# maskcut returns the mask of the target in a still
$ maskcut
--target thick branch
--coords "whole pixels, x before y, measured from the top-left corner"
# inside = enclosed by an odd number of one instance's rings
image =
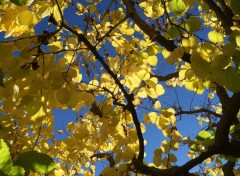
[[[89,158],[91,159],[95,157],[98,158],[102,158],[107,159],[110,165],[110,167],[114,167],[115,165],[115,161],[112,155],[108,153],[97,153],[95,154]]]
[[[143,32],[149,36],[151,40],[158,42],[160,45],[164,46],[167,50],[172,51],[176,48],[176,47],[173,40],[168,40],[162,36],[159,32],[154,31],[149,25],[147,25],[145,21],[141,19],[141,18],[136,11],[134,5],[131,0],[123,0],[123,2],[126,8],[127,12],[127,16],[131,18],[138,26]]]
[[[179,72],[173,72],[175,73],[171,73],[167,75],[163,76],[151,74],[151,77],[155,77],[159,80],[157,81],[165,81],[170,80],[170,79],[179,77]]]
[[[204,1],[210,8],[210,9],[214,11],[217,17],[221,22],[222,27],[224,28],[227,35],[229,35],[231,32],[231,28],[229,27],[233,26],[232,18],[231,14],[224,14],[220,7],[218,6],[217,5],[213,0],[204,0]]]
[[[144,33],[148,35],[151,40],[156,42],[163,46],[164,47],[169,51],[174,51],[177,47],[174,43],[174,41],[173,40],[169,40],[162,36],[160,32],[153,29],[143,20],[141,18],[136,11],[134,5],[131,0],[123,0],[123,2],[126,8],[127,14],[138,26]],[[182,58],[183,61],[190,63],[190,54],[186,53],[185,52]]]
[[[176,113],[175,116],[181,115],[184,114],[190,114],[205,113],[210,114],[216,117],[221,117],[222,115],[221,114],[217,114],[217,113],[205,108],[201,108],[201,109],[194,110],[186,111],[181,110]]]
[[[223,112],[226,106],[229,98],[229,97],[224,87],[217,85],[216,91],[218,98],[219,96],[220,102],[222,104]]]
[[[223,165],[222,169],[224,173],[224,175],[229,176],[235,176],[234,172],[233,171],[235,164],[235,162],[232,162],[228,161],[227,163]]]
[[[100,43],[107,37],[108,37],[113,30],[117,28],[115,27],[117,27],[122,23],[128,19],[127,15],[126,17],[125,17],[116,24],[110,28],[110,30],[105,33],[105,35],[98,39],[98,41],[96,45],[94,46],[96,46]]]
[[[230,19],[228,20],[232,20],[232,19],[234,15],[234,14],[231,9],[231,8],[227,6],[224,0],[218,0],[218,1],[220,4],[224,14],[226,15],[224,16],[226,16]]]
[[[199,156],[189,161],[177,169],[174,173],[176,176],[179,173],[186,173],[192,168],[201,163],[206,159],[210,157],[216,153],[215,147],[211,146],[206,152],[202,152]],[[172,176],[174,176],[173,174]]]
[[[223,115],[217,126],[215,137],[215,146],[223,152],[227,150],[227,146],[231,145],[230,144],[229,139],[229,131],[230,127],[233,123],[239,111],[240,105],[240,93],[234,93],[232,97],[230,98],[226,98],[226,95],[220,94],[217,90],[217,93],[221,101],[223,101],[222,98],[224,98],[224,103],[225,105],[223,111]]]

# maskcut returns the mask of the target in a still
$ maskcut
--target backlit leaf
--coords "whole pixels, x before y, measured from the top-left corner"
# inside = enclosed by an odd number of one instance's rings
[[[11,169],[12,165],[12,162],[8,146],[7,145],[2,138],[1,140],[0,138],[0,157],[1,155],[0,160],[0,168],[4,173],[8,173]]]
[[[199,140],[203,140],[207,139],[207,138],[212,136],[210,132],[203,130],[204,131],[200,131],[197,136],[197,137]]]
[[[193,17],[189,17],[186,22],[185,26],[187,30],[187,31],[192,32],[196,32],[201,29],[202,24],[199,18],[197,17],[195,17],[191,16]]]
[[[186,10],[186,6],[184,2],[181,0],[171,0],[168,4],[170,10],[177,15],[181,14]]]
[[[16,164],[23,167],[26,171],[31,170],[34,172],[41,174],[45,174],[50,171],[54,169],[55,167],[55,163],[53,159],[49,156],[45,154],[37,152],[38,151],[31,151],[20,154],[20,155],[17,159],[15,163]]]
[[[58,90],[57,90],[56,94],[57,100],[58,100],[60,104],[66,104],[70,99],[70,93],[68,89],[66,88],[62,88]]]
[[[148,59],[149,64],[152,66],[156,66],[158,62],[158,58],[154,55],[153,56],[149,56]]]
[[[208,38],[211,42],[216,43],[222,43],[224,41],[223,34],[220,33],[215,31],[210,31],[208,34]]]

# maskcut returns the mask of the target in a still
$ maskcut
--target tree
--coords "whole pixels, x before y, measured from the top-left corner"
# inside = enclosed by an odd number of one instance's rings
[[[1,55],[0,66],[0,96],[1,100],[0,143],[0,166],[0,175],[34,175],[38,174],[59,175],[94,175],[97,161],[107,160],[108,164],[100,175],[129,175],[133,172],[137,175],[181,176],[192,175],[235,175],[240,174],[238,163],[240,143],[239,129],[240,87],[239,63],[240,53],[240,0],[149,0],[145,1],[131,0],[88,0],[82,1],[72,0],[0,0],[1,7],[0,28],[2,36],[0,46]],[[181,103],[168,100],[171,104],[165,106],[160,99],[171,90],[178,91],[185,88],[190,95],[193,91],[203,101],[195,102],[195,107],[186,109]],[[164,137],[160,146],[153,151],[146,151],[154,153],[152,163],[144,160],[147,140],[143,135],[144,131],[156,125]],[[68,123],[67,128],[57,129],[58,134],[64,133],[66,137],[57,140],[54,125],[53,109],[71,109],[77,113],[76,120]],[[196,137],[183,136],[177,125],[187,114],[198,120],[201,127]],[[175,164],[178,157],[175,152],[182,149],[178,146],[188,147],[189,161],[182,165]],[[198,165],[200,170],[192,173],[191,169]],[[181,96],[172,98],[178,100]]]

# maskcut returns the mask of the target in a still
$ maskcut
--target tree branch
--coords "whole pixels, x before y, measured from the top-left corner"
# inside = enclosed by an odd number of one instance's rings
[[[190,114],[205,113],[210,114],[216,117],[222,117],[222,115],[221,114],[217,114],[217,113],[205,108],[201,108],[201,109],[194,110],[186,111],[181,110],[176,113],[175,112],[175,116],[178,116],[184,114]]]
[[[233,171],[235,164],[235,162],[228,161],[227,163],[223,165],[222,169],[224,173],[224,175],[229,176],[235,176],[234,172]]]
[[[133,20],[144,33],[148,35],[151,40],[156,42],[163,46],[164,47],[169,51],[174,51],[177,47],[174,43],[174,41],[173,40],[169,40],[162,36],[160,32],[154,30],[143,20],[141,18],[136,11],[134,5],[131,0],[123,0],[123,2],[125,6],[127,12],[127,16]],[[185,52],[182,58],[183,61],[190,63],[190,54]]]
[[[204,0],[204,1],[210,8],[210,9],[214,11],[217,17],[221,22],[221,26],[225,29],[226,34],[229,35],[231,32],[231,26],[233,26],[232,17],[232,12],[231,14],[227,14],[223,13],[223,12],[219,6],[217,6],[217,4],[212,0]]]
[[[171,73],[167,75],[163,76],[158,75],[150,74],[151,77],[155,77],[159,80],[157,81],[165,81],[170,80],[170,79],[179,77],[179,72],[173,72],[175,73]]]
[[[93,155],[89,158],[91,159],[95,157],[98,158],[102,158],[107,159],[110,165],[110,167],[114,167],[115,165],[115,160],[113,158],[112,154],[106,153],[97,153]]]
[[[224,0],[216,0],[220,3],[223,13],[226,14],[224,15],[230,19],[228,20],[232,20],[232,19],[234,15],[234,14],[231,9],[232,8],[229,8],[226,4]]]
[[[111,26],[110,30],[105,33],[105,35],[97,39],[97,44],[94,46],[96,46],[103,41],[105,37],[108,37],[113,30],[122,23],[128,19],[128,17],[126,16],[116,24],[113,26]]]
[[[215,147],[214,146],[210,146],[206,152],[202,152],[199,156],[189,161],[177,169],[176,170],[174,173],[176,175],[178,175],[178,173],[186,173],[192,168],[201,163],[206,159],[210,157],[216,153]],[[172,176],[174,176],[173,174]]]
[[[233,123],[236,117],[237,117],[237,113],[239,112],[240,104],[240,93],[234,93],[232,97],[228,99],[226,94],[222,94],[217,91],[217,95],[218,93],[221,102],[224,97],[224,101],[223,115],[218,124],[217,123],[217,127],[215,137],[215,144],[218,149],[221,149],[222,152],[227,151],[227,147],[225,147],[230,145],[229,138],[229,131],[230,127]]]
[[[80,34],[69,26],[62,22],[61,26],[68,30],[74,35],[78,38],[78,40],[84,43],[87,47],[93,54],[98,61],[102,64],[104,68],[110,75],[118,86],[122,92],[127,101],[127,109],[131,114],[135,125],[139,143],[139,151],[138,160],[142,162],[143,162],[144,154],[144,141],[142,132],[140,124],[135,107],[132,101],[134,100],[134,95],[132,94],[128,94],[124,87],[125,86],[121,84],[117,77],[109,67],[107,63],[106,63],[101,55],[97,52],[96,47],[91,44],[83,34]]]

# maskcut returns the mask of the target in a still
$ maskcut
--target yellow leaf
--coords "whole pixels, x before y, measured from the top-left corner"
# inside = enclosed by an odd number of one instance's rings
[[[159,129],[164,130],[165,130],[170,123],[170,119],[169,118],[165,118],[165,117],[161,115],[161,116],[157,118],[156,125]]]
[[[146,126],[142,123],[140,123],[140,125],[142,133],[145,133],[146,131]]]
[[[173,130],[172,137],[173,135],[173,140],[178,141],[182,138],[182,136],[177,130]]]
[[[70,94],[70,97],[68,103],[67,101],[67,106],[71,108],[73,108],[79,103],[80,97],[80,93],[74,90],[72,90]]]
[[[159,80],[155,77],[154,77],[150,78],[150,79],[146,81],[146,84],[151,88],[156,86],[158,81]]]
[[[145,98],[149,95],[148,94],[146,90],[148,88],[143,87],[138,91],[137,95],[141,98]]]
[[[156,109],[160,109],[161,107],[161,103],[157,100],[154,104],[154,108]]]
[[[58,7],[56,4],[53,8],[53,15],[55,20],[59,23],[60,23],[62,19],[61,20],[61,15],[58,9]]]
[[[158,62],[158,58],[154,55],[152,56],[148,56],[148,61],[151,66],[156,66]]]
[[[211,42],[216,43],[222,43],[224,41],[223,34],[220,33],[215,31],[210,31],[208,34],[208,38]]]
[[[36,98],[32,99],[28,102],[27,108],[26,106],[26,111],[28,116],[33,116],[40,111],[41,114],[41,110],[40,110],[42,107],[42,102]]]
[[[120,27],[121,32],[126,35],[133,35],[134,33],[134,29],[129,26],[127,22],[126,22],[122,23],[122,25]]]
[[[146,81],[146,80],[150,79],[150,76],[149,72],[148,72],[145,70],[140,70],[138,73],[138,77],[142,80]]]
[[[162,116],[166,118],[169,118],[175,114],[175,110],[172,108],[166,108],[168,109],[163,109],[161,115]]]
[[[153,164],[154,162],[155,166],[159,166],[161,164],[162,152],[161,148],[159,148],[155,150],[154,153]]]
[[[42,117],[44,117],[46,114],[46,112],[44,108],[43,107],[42,105],[39,110],[36,114],[31,117],[32,120],[35,121],[39,118]]]
[[[26,25],[31,27],[37,23],[38,21],[38,19],[35,13],[33,12],[28,11],[24,11],[20,13],[17,17],[17,23],[20,25]]]
[[[128,77],[126,82],[126,86],[130,88],[131,89],[138,87],[141,82],[141,81],[138,77],[134,76],[135,77]]]
[[[86,139],[88,137],[89,133],[88,129],[86,128],[88,127],[82,126],[77,126],[74,131],[73,135],[78,139],[83,140],[81,139]]]
[[[80,101],[82,101],[83,105],[86,106],[91,105],[95,100],[94,96],[90,93],[82,92],[78,93],[80,94]]]
[[[67,103],[70,99],[70,93],[68,89],[66,88],[62,88],[58,90],[57,89],[56,96],[56,97],[59,103],[62,104],[67,104]]]
[[[173,154],[169,154],[169,161],[174,163],[175,161],[176,163],[177,159],[175,155]]]
[[[49,50],[55,52],[63,49],[62,42],[57,41],[55,42],[54,42],[50,44],[49,45]]]
[[[163,130],[162,131],[163,135],[166,137],[171,137],[172,131],[172,129],[171,128],[167,128]]]
[[[146,114],[144,115],[144,119],[143,119],[145,123],[152,123],[152,124],[156,122],[157,118],[158,117],[156,112],[152,112],[148,114]]]
[[[156,87],[156,92],[158,95],[159,96],[163,95],[165,92],[165,91],[162,85],[161,84],[157,84]]]
[[[161,149],[163,153],[168,153],[170,149],[170,144],[168,140],[163,140],[161,144]]]

